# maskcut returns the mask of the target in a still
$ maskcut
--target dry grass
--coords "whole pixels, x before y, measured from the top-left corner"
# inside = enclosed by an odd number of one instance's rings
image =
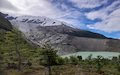
[[[97,73],[95,69],[92,69],[88,70],[90,69],[85,69],[84,67],[84,70],[81,66],[75,65],[68,64],[70,65],[66,65],[54,66],[52,68],[52,75],[120,75],[120,73],[115,70],[110,69],[106,68],[103,68],[101,74]],[[7,75],[48,75],[48,73],[47,68],[46,68],[42,66],[35,66],[29,69],[24,69],[26,70],[19,72],[21,71],[13,70],[14,69],[10,70],[6,70]]]

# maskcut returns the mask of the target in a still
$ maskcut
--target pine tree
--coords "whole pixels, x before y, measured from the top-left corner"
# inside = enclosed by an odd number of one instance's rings
[[[48,67],[48,69],[49,75],[51,75],[51,66],[56,64],[57,63],[56,60],[58,56],[57,53],[57,51],[53,48],[52,47],[50,44],[45,44],[42,48],[40,55],[42,55],[39,57],[43,57],[41,59],[42,64]],[[45,62],[42,62],[43,61]],[[46,64],[43,64],[44,63]]]

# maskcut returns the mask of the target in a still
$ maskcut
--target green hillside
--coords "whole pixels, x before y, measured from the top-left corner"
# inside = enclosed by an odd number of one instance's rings
[[[21,33],[21,32],[18,31],[12,28],[12,26],[9,21],[2,17],[0,17],[0,71],[1,69],[12,68],[20,68],[20,64],[21,66],[22,62],[26,62],[30,61],[28,62],[34,61],[33,59],[36,57],[38,52],[36,52],[37,50],[35,47],[26,41],[25,37],[24,39],[23,37]],[[11,65],[12,63],[12,67]]]

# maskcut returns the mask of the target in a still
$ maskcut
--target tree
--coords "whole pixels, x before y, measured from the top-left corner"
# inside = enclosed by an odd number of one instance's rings
[[[82,56],[77,56],[77,57],[79,60],[80,62],[82,60]]]
[[[112,59],[112,61],[117,61],[119,59],[115,56],[113,56]]]
[[[57,53],[57,51],[53,48],[52,47],[50,44],[47,44],[43,45],[43,46],[40,52],[41,57],[40,61],[40,63],[41,61],[44,66],[48,66],[49,74],[50,75],[51,75],[51,66],[56,64],[57,63],[56,60],[58,56]]]
[[[104,58],[101,56],[97,56],[96,60],[97,66],[97,72],[100,73],[101,73],[101,70],[103,66],[102,59]]]
[[[86,60],[88,65],[88,71],[90,72],[92,68],[92,54],[90,54],[87,58]]]

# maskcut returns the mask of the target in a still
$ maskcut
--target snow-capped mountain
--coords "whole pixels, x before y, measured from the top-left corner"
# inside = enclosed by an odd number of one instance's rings
[[[41,46],[46,42],[51,43],[52,46],[56,48],[57,48],[59,56],[60,55],[62,55],[76,52],[81,51],[118,51],[119,53],[120,49],[120,45],[119,47],[120,41],[120,40],[112,39],[110,39],[101,34],[95,33],[88,31],[79,29],[72,27],[72,25],[52,19],[45,17],[27,16],[23,16],[15,17],[7,15],[7,16],[4,17],[6,18],[10,21],[13,26],[14,27],[21,31],[24,35],[24,38],[26,38],[28,42],[32,43],[36,45]],[[8,17],[12,17],[13,18],[8,18]]]
[[[59,25],[63,24],[61,22],[56,20],[47,18],[48,17],[38,16],[22,16],[18,17],[14,20],[22,22],[27,23],[35,24],[43,26],[48,26]]]
[[[39,17],[33,16],[21,16],[19,17],[14,18],[16,19],[10,20],[10,21],[14,27],[18,28],[21,32],[23,32],[27,39],[28,39],[35,44],[39,45],[40,46],[41,46],[47,42],[51,43],[51,44],[60,51],[57,52],[61,55],[64,54],[71,53],[81,50],[93,50],[94,47],[96,44],[96,42],[100,42],[98,43],[102,46],[97,45],[95,49],[94,50],[99,50],[98,49],[98,48],[102,50],[105,50],[107,46],[103,44],[106,44],[106,41],[100,41],[100,39],[105,39],[106,37],[100,34],[95,33],[88,31],[82,30],[72,27],[72,25],[52,19],[46,17],[42,17],[38,16]],[[93,44],[87,43],[89,42],[93,42]],[[96,38],[99,40],[94,39],[92,38]]]
[[[72,27],[73,27],[73,26],[64,22],[62,22],[52,19],[42,16],[18,16],[20,17],[16,17],[13,19],[9,21],[13,24],[11,25],[13,25],[19,29],[24,32],[29,32],[30,28],[33,28],[41,26],[53,26],[66,25]],[[29,30],[28,31],[28,29],[29,29]]]
[[[13,26],[11,27],[14,27],[21,31],[28,42],[31,42],[35,44],[36,45],[41,46],[47,42],[50,43],[53,47],[57,48],[59,56],[60,55],[62,55],[76,52],[81,51],[118,51],[119,53],[120,49],[120,40],[112,39],[110,39],[101,34],[95,33],[88,31],[79,29],[72,27],[72,25],[52,19],[45,17],[27,16],[21,16],[17,17],[9,16],[5,16],[5,18],[9,19],[9,20]],[[0,23],[0,26],[4,26],[5,24]],[[13,18],[8,18],[8,17],[12,17]],[[2,22],[2,17],[1,20]]]

